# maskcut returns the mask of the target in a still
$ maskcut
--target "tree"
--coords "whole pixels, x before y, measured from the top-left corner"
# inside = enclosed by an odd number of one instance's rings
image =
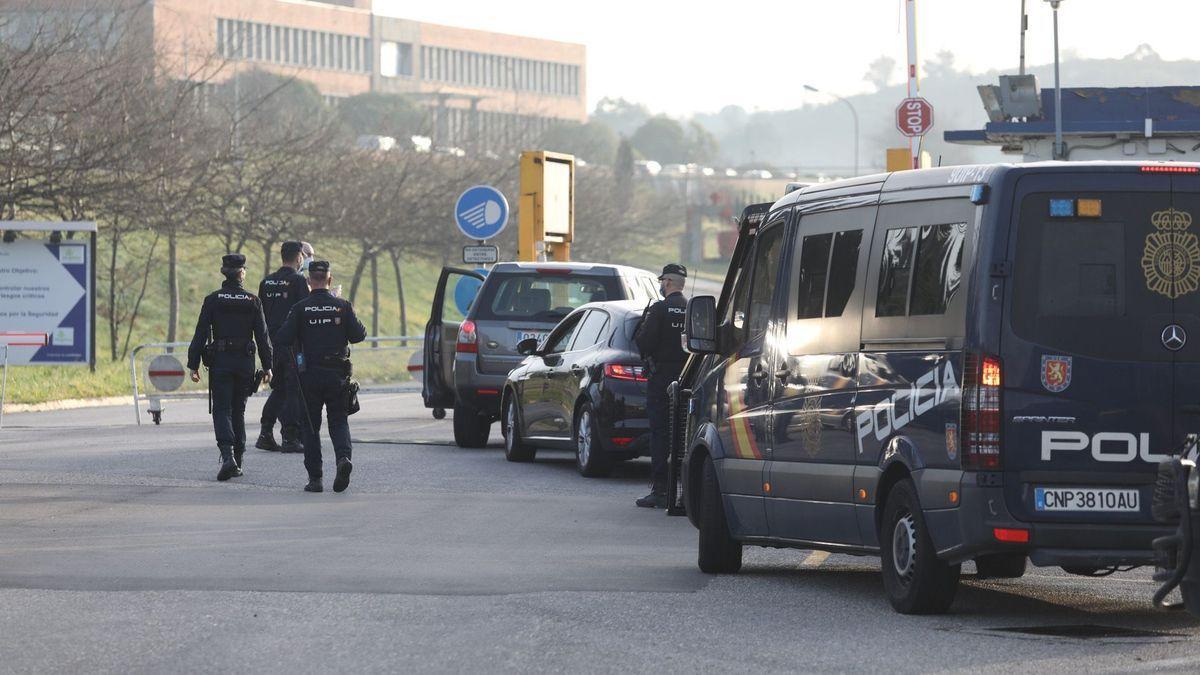
[[[357,136],[366,135],[388,136],[398,139],[406,139],[414,135],[430,135],[431,122],[428,112],[428,108],[419,106],[408,97],[402,95],[379,93],[366,93],[350,97],[342,101],[338,108],[338,115],[345,126]]]
[[[933,60],[925,60],[924,67],[926,77],[933,79],[946,78],[953,78],[957,73],[955,66],[955,57],[952,51],[947,50],[943,50],[938,52]]]
[[[569,153],[590,163],[608,165],[613,162],[618,143],[617,134],[605,124],[594,121],[583,124],[564,123],[551,126],[542,136],[539,143],[542,148]]]
[[[708,163],[715,159],[719,152],[719,144],[715,136],[695,120],[689,122],[688,129],[688,161],[694,163]]]
[[[600,100],[591,116],[591,120],[608,126],[620,135],[628,136],[632,134],[652,116],[645,105],[628,101],[623,98],[606,98]]]
[[[890,85],[891,79],[895,71],[896,63],[895,59],[885,55],[883,55],[871,62],[863,79],[873,85],[877,91],[881,91],[885,89]]]
[[[689,160],[690,143],[682,125],[677,121],[665,116],[660,116],[648,120],[636,130],[630,140],[633,147],[644,157],[664,163],[685,163]]]

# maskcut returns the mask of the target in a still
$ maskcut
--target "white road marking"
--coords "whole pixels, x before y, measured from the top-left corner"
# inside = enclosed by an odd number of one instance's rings
[[[825,551],[814,551],[801,563],[801,567],[819,567],[825,562],[830,555],[830,553]]]

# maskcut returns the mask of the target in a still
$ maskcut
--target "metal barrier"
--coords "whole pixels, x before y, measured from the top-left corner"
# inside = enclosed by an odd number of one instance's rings
[[[185,365],[188,342],[140,344],[130,352],[130,373],[136,424],[142,425],[141,402],[148,402],[147,411],[156,425],[161,423],[165,401],[204,398],[208,397],[208,382],[203,376],[200,383],[193,383],[188,376]],[[351,347],[351,356],[354,363],[354,378],[364,387],[399,383],[411,380],[415,375],[409,364],[412,352],[420,350],[424,336],[375,336]],[[260,391],[258,395],[265,395],[265,391]]]

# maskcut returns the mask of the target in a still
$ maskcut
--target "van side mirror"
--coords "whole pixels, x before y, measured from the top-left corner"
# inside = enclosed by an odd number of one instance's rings
[[[518,353],[524,356],[528,356],[536,354],[539,340],[536,338],[527,338],[517,343],[516,348]]]
[[[685,319],[685,330],[687,351],[694,353],[707,354],[718,352],[718,346],[716,316],[716,298],[712,296],[698,296],[691,299],[688,304]]]

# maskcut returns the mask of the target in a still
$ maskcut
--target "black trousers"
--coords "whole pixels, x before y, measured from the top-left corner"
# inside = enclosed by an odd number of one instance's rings
[[[236,369],[220,367],[213,367],[209,373],[212,401],[212,413],[215,435],[218,446],[227,446],[244,449],[246,440],[245,425],[245,410],[250,384],[254,375],[252,361],[249,369],[241,368]]]
[[[335,459],[351,458],[351,442],[347,411],[347,376],[341,371],[315,367],[310,367],[299,377],[308,420],[302,420],[300,424],[303,437],[305,467],[311,479],[322,477],[322,456],[320,440],[321,413],[324,406],[328,423],[328,432],[333,445]]]
[[[260,421],[264,428],[273,428],[277,419],[281,424],[283,429],[299,429],[299,406],[297,390],[299,386],[294,369],[287,360],[277,360],[273,365],[273,378],[270,385],[271,390],[263,407]]]
[[[648,381],[647,394],[647,413],[651,436],[650,442],[651,458],[651,481],[653,491],[665,492],[667,488],[668,458],[670,435],[669,417],[670,407],[668,392],[669,385],[677,379],[682,369],[682,364],[660,364]]]

